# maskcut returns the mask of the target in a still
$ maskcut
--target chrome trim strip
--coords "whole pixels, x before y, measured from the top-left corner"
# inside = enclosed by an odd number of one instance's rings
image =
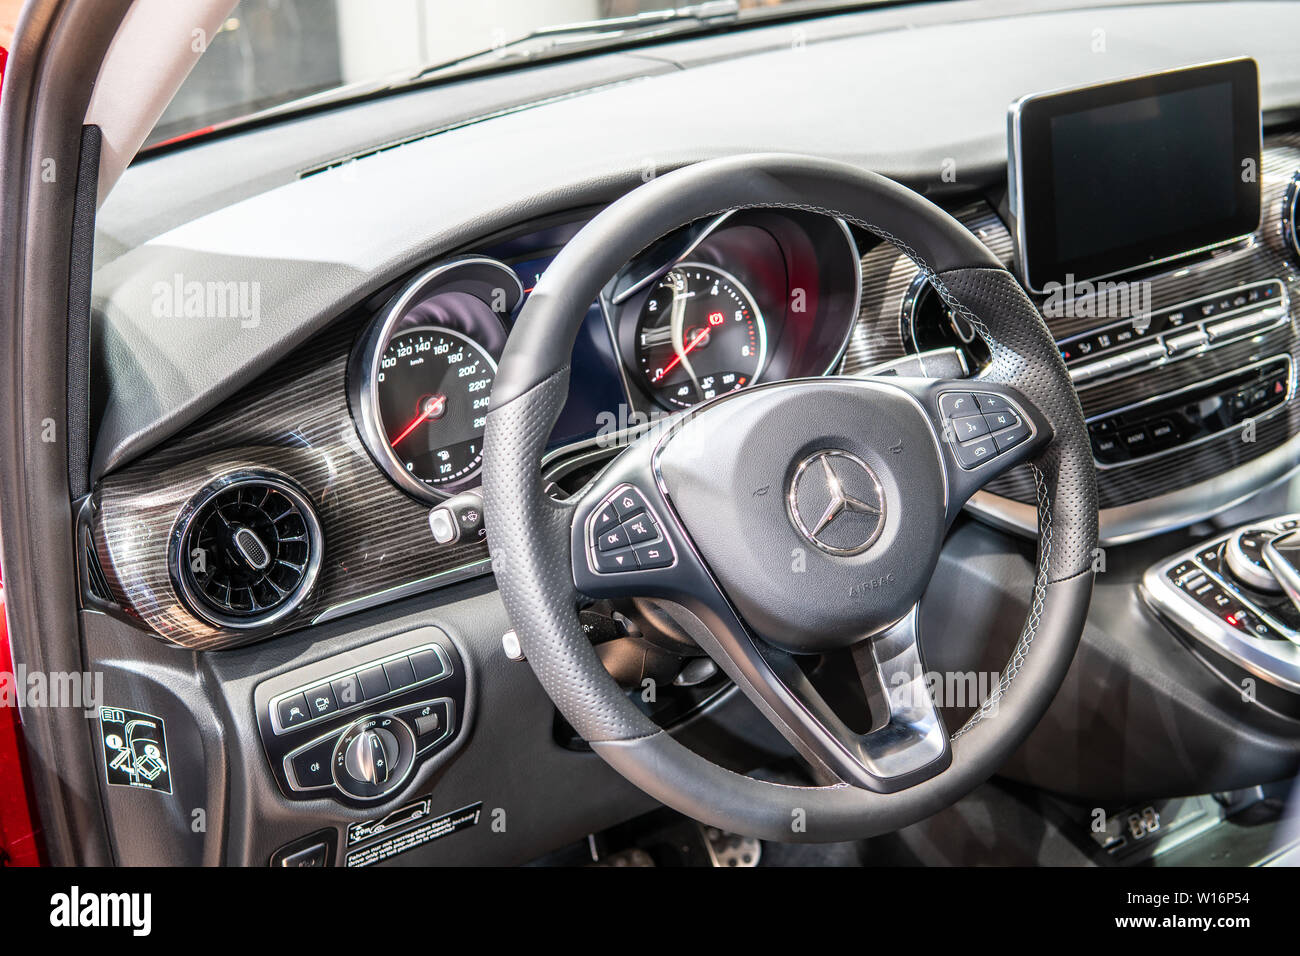
[[[1099,511],[1099,544],[1115,545],[1143,539],[1191,524],[1227,510],[1300,472],[1300,437],[1299,433],[1282,445],[1241,466],[1202,482],[1166,494]],[[1029,537],[1037,535],[1037,512],[1035,507],[979,490],[966,504],[968,510],[995,527]]]
[[[1300,574],[1293,563],[1278,550],[1276,543],[1283,537],[1290,538],[1296,537],[1296,531],[1289,531],[1264,543],[1263,554],[1265,562],[1294,605],[1300,609]]]
[[[1300,258],[1300,235],[1297,231],[1297,208],[1300,203],[1300,170],[1292,176],[1285,190],[1282,207],[1282,217],[1283,235],[1289,246],[1296,256]]]
[[[480,560],[331,606],[312,619],[312,624],[319,624],[444,586],[491,573],[491,558]]]
[[[1202,318],[1154,335],[1147,344],[1116,350],[1093,361],[1067,366],[1072,382],[1079,385],[1104,376],[1125,374],[1151,368],[1160,368],[1189,357],[1203,354],[1224,345],[1269,332],[1290,322],[1290,296],[1286,284],[1278,278],[1240,286],[1210,295],[1189,300],[1158,310],[1159,313],[1168,313],[1193,306],[1209,300],[1259,286],[1273,284],[1279,287],[1281,295],[1279,299],[1260,308],[1258,303],[1245,305],[1208,318]],[[1209,329],[1225,319],[1257,317],[1258,322],[1216,338],[1210,338]],[[1073,335],[1057,343],[1061,346],[1131,324],[1136,320],[1130,318]],[[1169,342],[1199,334],[1202,340],[1193,346],[1169,352]],[[1159,354],[1141,360],[1137,354],[1158,348]]]

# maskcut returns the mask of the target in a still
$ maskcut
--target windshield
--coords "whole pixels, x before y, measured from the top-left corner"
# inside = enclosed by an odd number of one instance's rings
[[[238,3],[164,113],[146,144],[146,148],[317,94],[396,85],[443,70],[487,68],[509,59],[535,59],[570,51],[724,25],[763,16],[853,5],[849,0],[721,0],[672,5],[662,0],[244,0]]]

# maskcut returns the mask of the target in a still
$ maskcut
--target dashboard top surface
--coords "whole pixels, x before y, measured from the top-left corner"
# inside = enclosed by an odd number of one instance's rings
[[[99,226],[102,263],[95,276],[97,410],[93,478],[134,459],[211,409],[352,306],[411,268],[531,219],[610,200],[651,174],[709,157],[745,151],[797,151],[848,160],[931,190],[991,187],[1005,158],[1005,113],[1009,102],[1024,93],[1247,53],[1259,60],[1263,108],[1274,113],[1300,103],[1300,68],[1288,40],[1300,25],[1300,8],[1273,3],[1239,4],[1197,3],[1047,12],[1031,17],[920,23],[882,19],[884,31],[791,44],[789,26],[766,28],[786,37],[781,46],[741,56],[725,56],[647,76],[614,76],[623,81],[452,128],[300,179],[242,165],[244,178],[268,189],[233,200],[202,185],[201,166],[227,161],[247,136],[285,144],[305,128],[294,122],[138,163],[102,209]],[[150,315],[160,275],[193,281],[257,283],[259,307],[255,322],[230,325],[228,320],[161,322]],[[131,199],[183,174],[192,185],[166,199],[192,219],[164,223]],[[665,103],[715,99],[725,100],[728,115],[686,110],[679,124],[648,123]],[[514,79],[521,98],[528,96],[524,73],[455,84],[462,89]],[[947,16],[989,15],[990,5],[957,3]],[[956,186],[940,179],[945,158],[957,163]],[[401,96],[355,110],[382,112],[408,99]],[[938,15],[922,4],[908,16],[925,20]],[[1094,53],[1096,30],[1104,31],[1105,54]],[[593,129],[600,130],[600,149],[589,148]],[[349,154],[341,138],[335,156]],[[443,125],[431,115],[425,129]]]

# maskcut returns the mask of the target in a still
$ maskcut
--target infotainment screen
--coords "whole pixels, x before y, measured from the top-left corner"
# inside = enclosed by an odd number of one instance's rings
[[[1257,67],[1252,59],[1238,59],[1070,90],[1028,96],[1013,104],[1009,117],[1011,204],[1016,220],[1018,266],[1028,287],[1041,292],[1050,284],[1104,277],[1157,263],[1254,232],[1260,220],[1260,120]]]

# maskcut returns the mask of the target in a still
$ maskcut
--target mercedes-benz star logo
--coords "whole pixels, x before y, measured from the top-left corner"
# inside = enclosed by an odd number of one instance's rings
[[[791,518],[797,530],[819,549],[834,555],[855,555],[867,550],[877,539],[884,527],[885,503],[877,475],[859,458],[845,450],[820,450],[798,464],[790,484],[787,502]]]

